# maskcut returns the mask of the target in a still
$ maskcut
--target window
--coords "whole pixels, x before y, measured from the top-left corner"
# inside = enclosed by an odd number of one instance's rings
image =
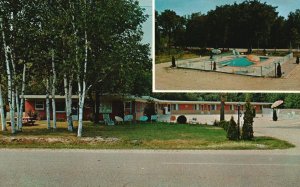
[[[172,110],[178,110],[178,104],[172,104],[171,107]]]
[[[234,111],[232,110],[234,110],[234,105],[230,105],[230,110]]]
[[[99,112],[102,113],[112,113],[112,103],[110,102],[101,102],[99,108]]]
[[[65,102],[56,102],[56,112],[65,112]]]
[[[194,110],[199,110],[199,105],[198,104],[194,104]]]
[[[35,110],[44,110],[44,102],[42,101],[35,101]]]
[[[132,113],[132,102],[125,102],[124,105],[124,111],[125,115],[133,114]]]
[[[216,110],[217,106],[216,108],[216,105],[211,105],[211,110]]]

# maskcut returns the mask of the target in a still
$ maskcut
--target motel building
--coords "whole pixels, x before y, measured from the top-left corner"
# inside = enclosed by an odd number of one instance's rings
[[[99,119],[103,121],[103,114],[109,114],[110,119],[115,119],[115,115],[124,119],[124,116],[128,115],[132,115],[134,121],[137,120],[144,115],[144,109],[150,102],[154,104],[158,118],[158,122],[162,119],[170,118],[170,116],[188,115],[213,115],[220,114],[221,105],[220,101],[185,101],[161,100],[147,96],[138,97],[132,96],[105,95],[100,97],[99,112]],[[46,120],[46,95],[24,95],[25,101],[25,116],[29,116],[36,115],[38,120]],[[65,108],[65,97],[58,95],[54,98],[56,99],[56,113],[57,119],[63,121],[66,119]],[[243,112],[245,108],[245,102],[225,102],[225,114],[237,114],[238,110],[238,106],[240,106],[240,111]],[[93,102],[88,97],[84,107],[84,112],[83,119],[88,120],[93,119],[93,111],[95,107]],[[254,106],[257,114],[261,114],[264,109],[269,109],[272,103],[251,102],[252,106]],[[73,120],[78,120],[78,96],[72,95],[72,114]],[[51,95],[50,97],[50,111],[51,109]],[[50,113],[52,118],[52,110]]]

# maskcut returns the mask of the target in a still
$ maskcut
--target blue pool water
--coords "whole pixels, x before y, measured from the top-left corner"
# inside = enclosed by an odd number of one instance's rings
[[[250,61],[246,58],[241,57],[239,58],[235,58],[231,60],[227,61],[221,62],[222,65],[227,66],[233,66],[244,67],[249,66],[254,64],[254,63]]]

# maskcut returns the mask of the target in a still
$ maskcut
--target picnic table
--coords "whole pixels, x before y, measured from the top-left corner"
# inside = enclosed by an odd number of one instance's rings
[[[35,121],[33,117],[22,117],[22,124],[25,125],[32,125],[32,127],[35,123]],[[7,124],[10,125],[11,125],[11,121],[7,121]],[[17,122],[17,117],[15,117],[15,122]]]

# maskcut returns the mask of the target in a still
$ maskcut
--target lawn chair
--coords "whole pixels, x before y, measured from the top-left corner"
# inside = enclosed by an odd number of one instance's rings
[[[115,125],[114,121],[111,119],[110,118],[109,114],[103,114],[103,117],[105,124],[110,125]]]
[[[141,116],[139,119],[140,122],[146,122],[148,119],[148,117],[146,116]]]
[[[117,124],[123,123],[123,118],[119,117],[120,116],[115,116],[116,125]]]
[[[125,115],[124,118],[124,122],[130,122],[131,123],[133,119],[133,115]]]
[[[157,122],[158,118],[158,116],[156,115],[151,115],[151,123],[153,121]]]

